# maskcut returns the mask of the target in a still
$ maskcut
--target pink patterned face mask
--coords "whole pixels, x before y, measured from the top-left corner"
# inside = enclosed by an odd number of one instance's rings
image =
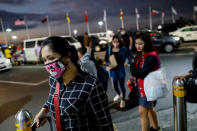
[[[62,76],[65,71],[67,68],[68,63],[66,64],[63,63],[61,59],[63,58],[60,58],[60,59],[53,62],[45,65],[45,69],[49,72],[51,76],[56,77],[56,78]]]

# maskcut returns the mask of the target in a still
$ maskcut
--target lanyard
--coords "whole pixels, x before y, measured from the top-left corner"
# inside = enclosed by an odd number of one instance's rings
[[[59,97],[58,99],[59,95],[60,85],[58,81],[56,84],[56,89],[54,95],[54,107],[55,111],[56,125],[57,131],[62,131],[61,124],[60,116],[59,103]]]

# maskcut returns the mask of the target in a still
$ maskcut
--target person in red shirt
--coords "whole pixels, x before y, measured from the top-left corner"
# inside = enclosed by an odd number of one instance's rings
[[[142,131],[159,131],[160,129],[159,125],[158,127],[157,115],[154,109],[155,105],[156,105],[156,101],[147,101],[146,95],[144,91],[144,78],[151,72],[156,70],[160,68],[160,62],[159,57],[153,46],[149,35],[143,34],[138,34],[136,37],[135,41],[135,45],[137,53],[134,59],[132,60],[131,65],[131,73],[136,79],[136,83],[138,88],[139,108],[139,112],[141,123],[141,125]],[[152,127],[150,129],[150,124],[149,119],[152,123]]]

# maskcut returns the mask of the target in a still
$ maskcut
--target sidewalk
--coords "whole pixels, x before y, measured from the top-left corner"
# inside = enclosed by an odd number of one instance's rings
[[[162,131],[174,131],[174,114],[173,107],[170,107],[172,108],[157,111],[159,124],[162,128]],[[132,119],[127,119],[126,121],[122,122],[115,122],[116,126],[118,130],[119,131],[140,131],[141,129],[140,121],[139,116]],[[189,104],[188,102],[187,107],[187,127],[188,131],[197,131],[197,104]]]

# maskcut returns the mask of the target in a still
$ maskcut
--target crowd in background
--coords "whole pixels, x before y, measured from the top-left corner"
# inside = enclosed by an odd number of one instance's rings
[[[23,48],[21,44],[20,44],[16,46],[15,45],[9,46],[9,47],[5,45],[1,45],[1,50],[4,55],[4,57],[11,60],[12,65],[24,65],[25,61],[25,56]]]

